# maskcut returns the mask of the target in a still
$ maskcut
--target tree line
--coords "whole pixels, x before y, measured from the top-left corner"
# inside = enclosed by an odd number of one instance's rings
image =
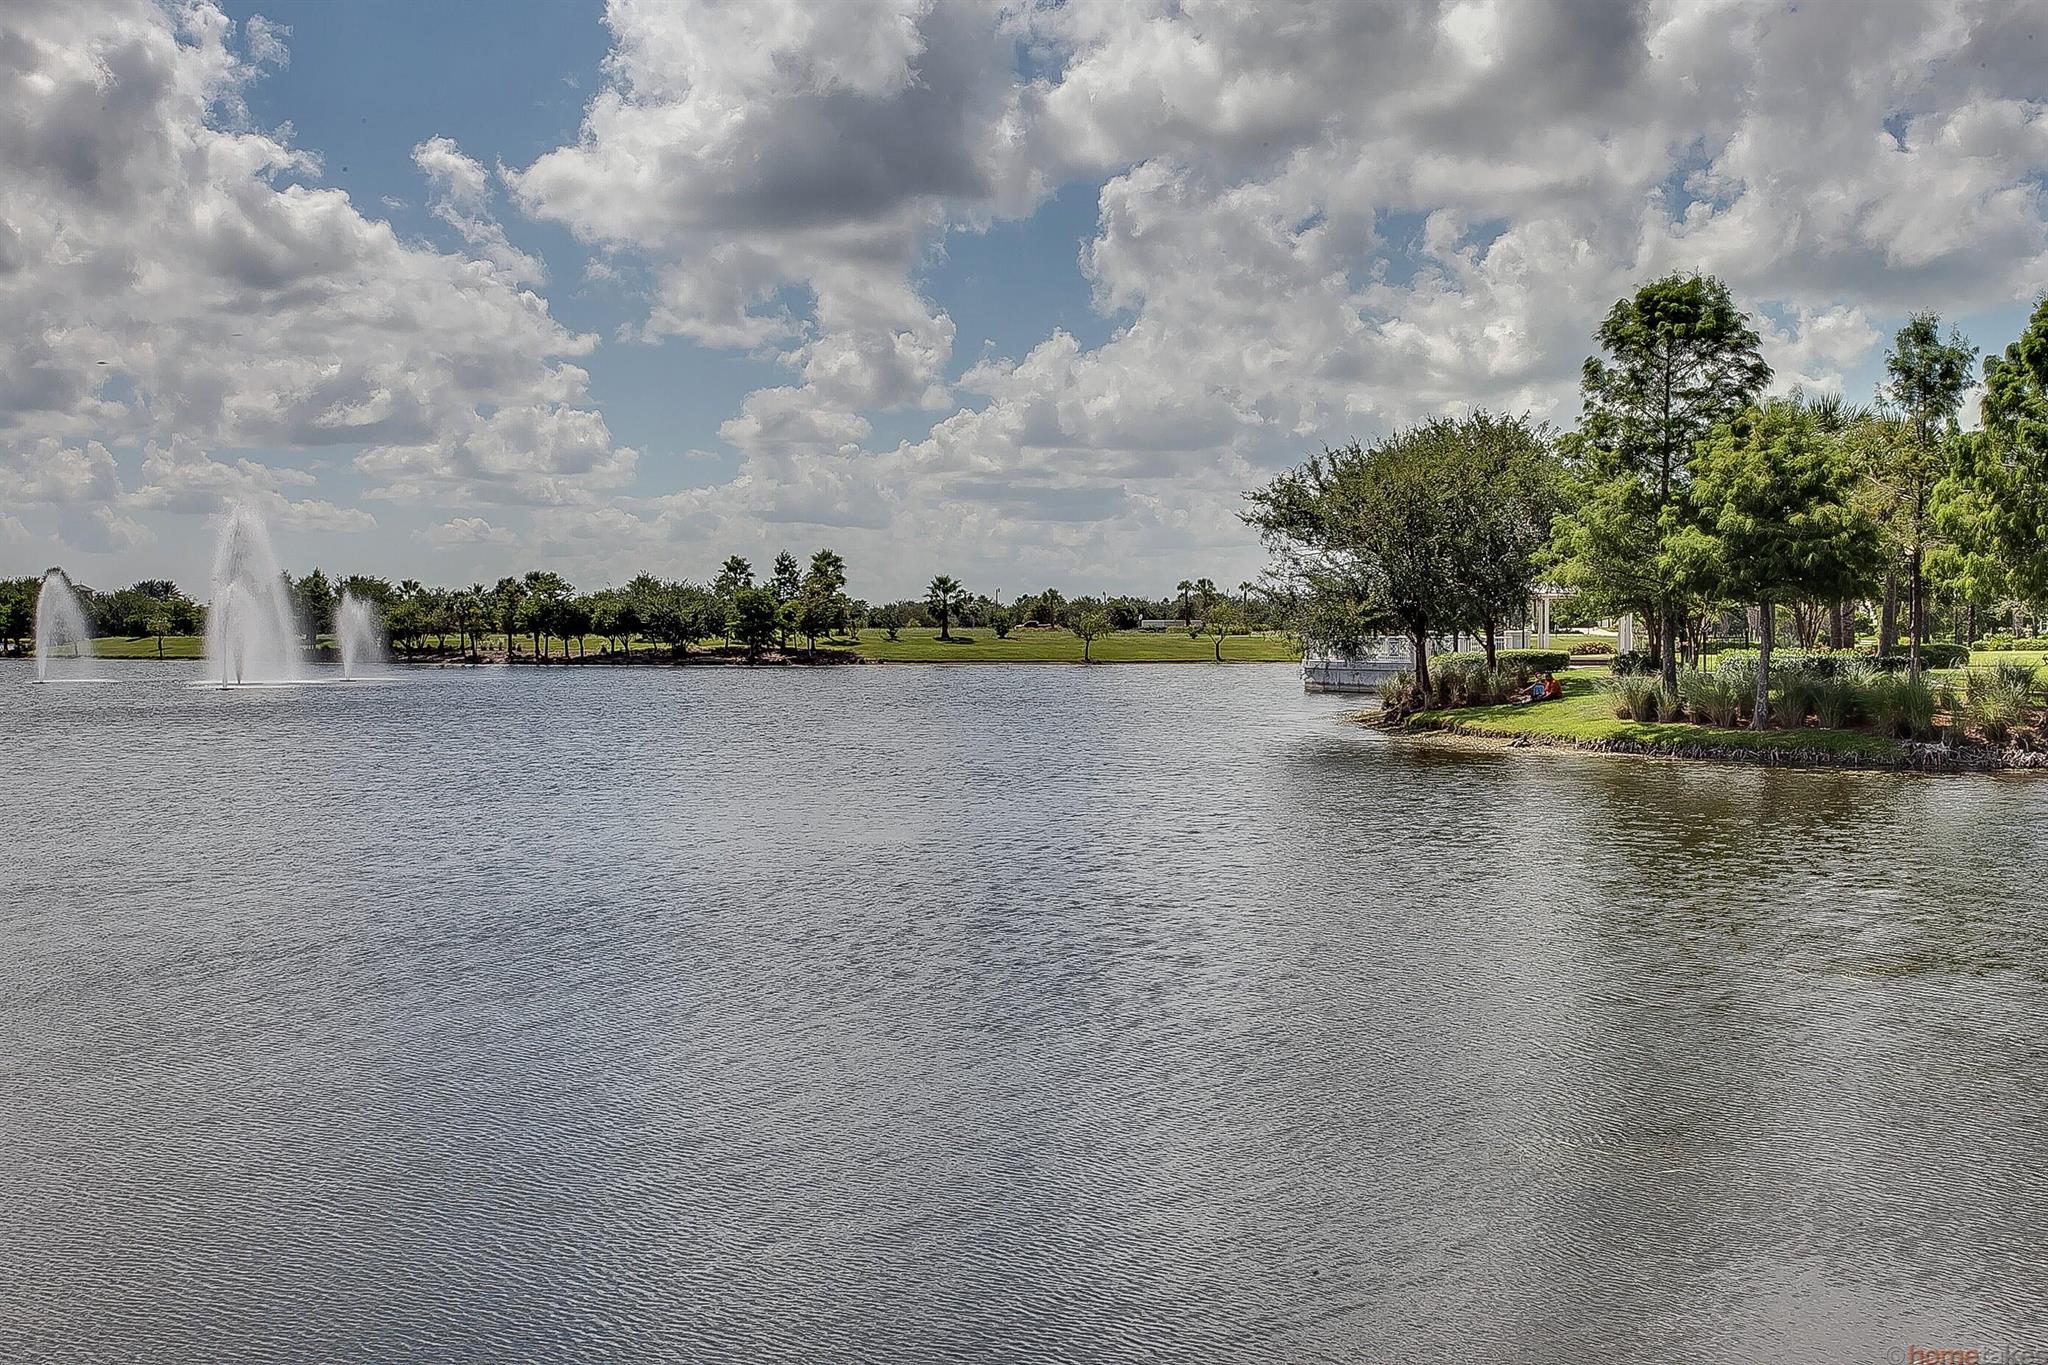
[[[1481,411],[1422,422],[1369,444],[1325,451],[1252,493],[1246,517],[1273,550],[1269,581],[1289,601],[1307,643],[1342,652],[1378,634],[1408,637],[1417,687],[1428,690],[1428,641],[1456,629],[1485,639],[1522,613],[1539,581],[1571,592],[1566,614],[1586,618],[1631,614],[1647,628],[1642,663],[1674,689],[1681,660],[1696,664],[1711,638],[1755,634],[1760,726],[1773,640],[1850,650],[1862,643],[1917,681],[1926,644],[1943,628],[1968,643],[1995,617],[2019,630],[2048,600],[2048,299],[2035,309],[2021,336],[1982,364],[1981,427],[1966,431],[1958,419],[1978,371],[1976,347],[1932,312],[1915,313],[1891,340],[1882,383],[1867,405],[1828,395],[1765,396],[1772,379],[1756,329],[1717,278],[1678,274],[1649,283],[1614,304],[1599,326],[1581,376],[1581,417],[1572,431]]]
[[[309,648],[334,631],[338,605],[345,594],[375,607],[389,647],[410,657],[429,651],[481,657],[487,637],[502,637],[509,657],[522,639],[535,660],[583,657],[592,638],[629,658],[636,642],[651,642],[677,660],[712,642],[740,650],[750,661],[800,640],[813,658],[820,642],[875,628],[893,640],[905,629],[935,628],[949,640],[954,629],[989,629],[1000,639],[1017,629],[1065,629],[1083,638],[1084,648],[1102,633],[1137,628],[1143,619],[1176,620],[1190,632],[1221,635],[1270,626],[1270,604],[1247,582],[1232,596],[1206,577],[1182,580],[1171,596],[1068,596],[1054,587],[1004,603],[1001,596],[970,592],[952,575],[935,576],[923,597],[873,605],[848,595],[846,561],[834,550],[820,549],[805,564],[784,550],[763,579],[743,556],[729,556],[711,581],[702,584],[641,573],[622,586],[580,593],[562,574],[542,569],[454,589],[360,574],[332,575],[321,569],[283,580]],[[169,580],[148,580],[111,593],[73,584],[97,635],[143,638],[188,635],[204,631],[205,608]],[[0,579],[0,640],[16,653],[25,650],[31,637],[40,578]]]

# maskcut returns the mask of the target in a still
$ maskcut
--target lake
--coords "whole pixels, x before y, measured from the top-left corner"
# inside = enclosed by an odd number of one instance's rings
[[[192,688],[196,666],[105,663],[110,686],[33,687],[27,665],[0,665],[7,890],[0,914],[0,1359],[11,1361],[1570,1361],[1903,1360],[1907,1346],[2048,1351],[2048,925],[2048,782],[2030,777],[1777,772],[1394,740],[1343,719],[1357,699],[1303,695],[1293,666],[422,670],[387,684],[226,693]]]

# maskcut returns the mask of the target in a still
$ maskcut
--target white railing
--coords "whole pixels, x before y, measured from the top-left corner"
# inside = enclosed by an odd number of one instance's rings
[[[1303,653],[1302,672],[1305,691],[1374,692],[1382,681],[1413,669],[1413,645],[1406,636],[1388,635],[1366,640],[1355,653],[1332,655],[1311,650]],[[1429,639],[1427,651],[1431,658],[1441,654],[1478,650],[1483,647],[1477,637],[1463,634]],[[1511,630],[1495,634],[1496,649],[1516,649],[1529,647],[1529,631]]]

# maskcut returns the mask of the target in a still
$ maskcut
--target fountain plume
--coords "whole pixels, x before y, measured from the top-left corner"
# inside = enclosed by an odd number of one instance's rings
[[[344,591],[337,606],[335,617],[335,630],[340,654],[344,680],[353,681],[382,670],[385,653],[380,622],[374,605],[357,597],[351,591]]]
[[[213,565],[211,603],[208,613],[206,649],[208,659],[218,667],[221,686],[297,681],[301,672],[299,636],[286,579],[278,565],[267,528],[253,505],[241,501],[230,506],[221,522]]]
[[[44,576],[38,596],[35,618],[36,676],[38,682],[50,682],[49,669],[53,658],[93,659],[92,634],[74,588],[62,570],[53,567]]]

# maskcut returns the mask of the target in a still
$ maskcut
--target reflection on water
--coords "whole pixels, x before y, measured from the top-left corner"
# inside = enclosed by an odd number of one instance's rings
[[[224,693],[187,689],[177,668],[110,665],[124,686],[34,689],[24,668],[0,673],[0,718],[15,762],[0,800],[12,890],[0,910],[0,1359],[1278,1361],[1879,1359],[1909,1344],[2042,1347],[2045,936],[2036,913],[2048,786],[2023,779],[1780,772],[1393,742],[1340,720],[1342,699],[1303,696],[1287,667],[431,672],[390,688]]]

